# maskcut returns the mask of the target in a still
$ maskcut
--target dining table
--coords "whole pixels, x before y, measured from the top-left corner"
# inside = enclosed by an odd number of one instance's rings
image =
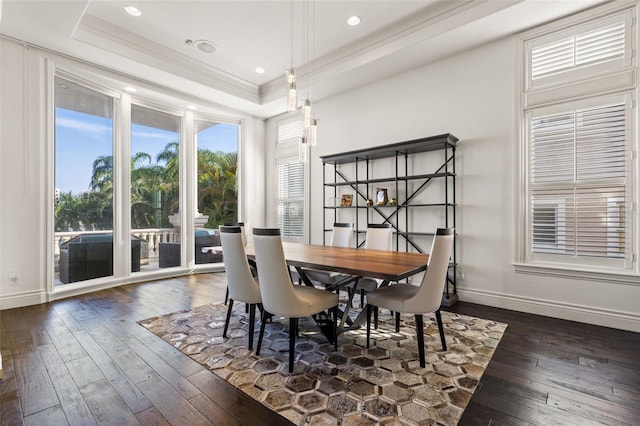
[[[349,318],[353,297],[357,292],[359,280],[364,277],[374,278],[380,280],[380,287],[388,285],[392,282],[398,282],[425,271],[429,260],[429,255],[422,253],[339,247],[288,242],[283,242],[284,255],[288,265],[294,268],[302,281],[309,286],[315,286],[306,274],[305,269],[325,270],[346,275],[348,277],[333,285],[325,287],[329,292],[353,283],[353,287],[349,293],[349,299],[344,309],[341,309],[341,318],[337,328],[339,333],[362,326],[366,318],[366,305],[355,319]],[[246,245],[245,250],[249,261],[255,261],[255,252],[252,245]],[[331,342],[333,337],[328,335],[332,333],[333,327],[321,327]]]

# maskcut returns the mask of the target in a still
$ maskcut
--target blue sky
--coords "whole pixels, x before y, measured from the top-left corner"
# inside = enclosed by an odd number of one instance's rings
[[[62,192],[72,192],[76,194],[89,190],[93,162],[97,157],[112,155],[112,126],[111,119],[77,112],[56,107],[55,130],[55,187]],[[153,162],[158,153],[162,151],[167,143],[178,140],[178,134],[174,132],[132,124],[131,152],[145,152],[151,155]],[[203,131],[198,134],[198,149],[206,148],[212,151],[237,152],[238,136],[238,126],[230,124],[219,124]]]

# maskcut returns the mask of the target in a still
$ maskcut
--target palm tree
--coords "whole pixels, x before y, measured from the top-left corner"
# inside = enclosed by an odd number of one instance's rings
[[[59,194],[59,200],[56,204],[55,211],[55,228],[56,232],[67,232],[81,229],[83,225],[81,217],[82,217],[84,208],[79,196],[74,195],[71,191]]]
[[[131,214],[132,228],[137,229],[155,227],[160,227],[161,223],[156,212],[156,207],[158,203],[158,196],[161,181],[162,167],[155,164],[151,164],[152,159],[149,154],[143,152],[139,152],[131,156]]]
[[[105,156],[100,156],[93,162],[91,182],[90,183],[90,188],[95,191],[99,191],[103,192],[112,189],[113,175],[113,157],[110,155],[103,155]]]
[[[198,150],[198,206],[200,211],[209,216],[208,227],[216,227],[225,222],[232,222],[237,220],[237,153],[212,152],[208,150]]]
[[[163,194],[162,204],[164,213],[167,216],[177,212],[179,208],[179,146],[178,142],[174,141],[166,144],[163,150],[156,157],[156,163],[164,163],[162,174],[162,180],[160,184],[160,188]]]

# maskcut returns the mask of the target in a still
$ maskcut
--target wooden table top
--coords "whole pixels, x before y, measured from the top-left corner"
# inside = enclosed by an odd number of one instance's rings
[[[351,275],[372,277],[392,281],[398,281],[425,270],[429,259],[427,254],[366,249],[358,249],[284,242],[283,246],[287,263],[291,266],[332,271]],[[245,250],[249,258],[256,258],[253,246],[247,245]]]

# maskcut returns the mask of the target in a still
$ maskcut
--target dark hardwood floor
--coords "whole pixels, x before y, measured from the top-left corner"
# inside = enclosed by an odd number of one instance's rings
[[[0,382],[0,425],[122,424],[225,425],[280,425],[288,422],[248,397],[137,324],[137,320],[223,300],[226,286],[224,274],[204,274],[120,287],[37,306],[0,311],[0,345],[5,376]],[[516,424],[555,425],[585,425],[589,424],[640,425],[640,334],[460,302],[449,311],[506,322],[509,326],[461,420],[462,425]]]

